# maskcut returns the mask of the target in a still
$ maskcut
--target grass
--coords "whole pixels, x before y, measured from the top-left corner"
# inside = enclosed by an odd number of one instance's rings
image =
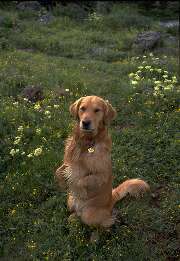
[[[138,260],[178,260],[179,211],[178,194],[178,159],[179,153],[178,148],[179,110],[178,106],[179,86],[178,61],[174,52],[163,53],[156,51],[144,54],[134,54],[131,47],[134,38],[138,32],[155,29],[165,31],[159,27],[158,20],[141,14],[136,5],[121,5],[114,6],[110,13],[105,15],[93,13],[80,21],[73,15],[68,16],[53,9],[54,19],[45,26],[38,21],[39,13],[22,13],[13,7],[1,9],[0,14],[5,17],[0,33],[0,154],[0,235],[0,255],[3,260]],[[117,110],[118,115],[110,130],[113,141],[112,159],[113,163],[114,186],[127,179],[137,177],[142,178],[150,184],[153,195],[148,195],[138,201],[128,198],[117,204],[122,221],[114,227],[111,233],[100,231],[100,239],[96,244],[89,241],[92,229],[77,221],[69,224],[66,203],[66,193],[59,192],[54,182],[53,173],[63,160],[64,141],[70,132],[73,123],[68,110],[69,105],[80,96],[97,94],[110,101]],[[21,98],[21,91],[28,85],[42,86],[45,98],[43,101],[33,104]],[[64,89],[66,96],[58,96],[58,91]]]

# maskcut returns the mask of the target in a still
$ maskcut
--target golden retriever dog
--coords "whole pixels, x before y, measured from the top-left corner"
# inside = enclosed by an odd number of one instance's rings
[[[149,186],[145,181],[138,179],[131,179],[124,182],[116,188],[112,189],[112,177],[111,154],[111,149],[112,143],[111,138],[108,133],[108,127],[110,123],[116,116],[116,112],[109,102],[97,96],[87,96],[79,99],[70,106],[70,113],[76,118],[77,122],[74,128],[72,136],[67,139],[65,147],[64,162],[62,166],[58,168],[55,174],[56,179],[60,187],[66,187],[68,191],[68,207],[70,211],[75,213],[85,224],[98,226],[108,228],[114,224],[115,218],[112,212],[114,204],[128,194],[133,196],[137,196],[149,190]]]

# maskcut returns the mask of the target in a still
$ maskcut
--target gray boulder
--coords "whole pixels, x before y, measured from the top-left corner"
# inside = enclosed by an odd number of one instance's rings
[[[177,28],[178,30],[179,26],[179,21],[177,20],[174,20],[170,21],[164,21],[159,23],[161,27],[162,26],[164,28],[169,28],[167,29],[172,28]]]
[[[54,20],[54,16],[49,13],[45,14],[41,16],[40,15],[39,21],[41,24],[45,24],[45,25],[53,21]]]
[[[0,26],[4,24],[5,18],[6,17],[0,16]]]
[[[37,1],[24,1],[19,3],[18,3],[16,7],[18,10],[23,11],[40,11],[41,7],[40,3]]]
[[[37,86],[29,86],[25,87],[21,94],[22,97],[27,99],[31,102],[36,102],[44,99],[44,97],[43,92],[41,87]]]
[[[133,45],[133,49],[143,52],[145,51],[154,49],[160,42],[161,40],[161,36],[160,32],[153,31],[149,31],[147,32],[139,33],[134,41]]]
[[[92,55],[96,56],[100,56],[106,54],[108,52],[108,48],[106,47],[93,47],[93,49],[92,47],[90,51]]]

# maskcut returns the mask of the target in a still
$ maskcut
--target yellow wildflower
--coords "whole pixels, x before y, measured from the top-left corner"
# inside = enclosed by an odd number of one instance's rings
[[[131,81],[131,84],[135,85],[139,83],[136,81]]]
[[[132,73],[131,73],[130,72],[129,77],[132,77],[136,74]]]
[[[37,104],[35,104],[34,107],[35,110],[39,110],[41,107],[39,103]]]

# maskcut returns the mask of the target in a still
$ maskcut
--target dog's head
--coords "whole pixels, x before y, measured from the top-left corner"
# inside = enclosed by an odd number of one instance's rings
[[[79,99],[70,106],[70,113],[78,120],[79,124],[80,131],[85,133],[94,134],[96,135],[100,127],[107,125],[114,119],[116,115],[116,111],[115,110],[110,103],[97,96],[87,96]]]

